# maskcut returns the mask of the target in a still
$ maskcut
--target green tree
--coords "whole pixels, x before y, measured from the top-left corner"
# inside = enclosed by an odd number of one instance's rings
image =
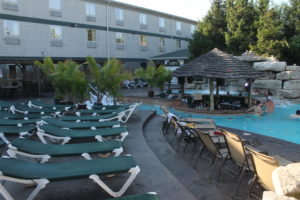
[[[254,6],[252,1],[244,0],[226,0],[226,11],[227,31],[225,34],[225,39],[227,47],[228,52],[236,54],[240,54],[244,52],[249,49],[249,45],[255,43],[255,29],[254,22],[256,13],[255,12]]]
[[[164,86],[164,85],[168,80],[169,77],[168,76],[169,74],[167,69],[162,65],[160,65],[156,70],[156,76],[155,80],[156,78],[155,84],[161,91],[162,92],[163,92]]]
[[[90,57],[87,58],[87,59],[90,69],[92,73],[93,81],[99,91],[98,97],[98,101],[102,100],[103,95],[107,93],[107,94],[112,96],[114,99],[114,104],[116,99],[120,94],[119,92],[121,83],[125,80],[131,79],[131,74],[123,71],[122,64],[119,60],[115,59],[112,59],[108,60],[102,68],[99,67],[96,62],[94,58]]]
[[[191,55],[190,56],[191,59],[195,58],[213,49],[215,45],[214,42],[209,39],[210,38],[204,35],[204,34],[197,31],[197,32],[194,33],[193,37],[194,38],[189,41],[189,45],[188,47]]]
[[[203,21],[199,23],[199,32],[203,34],[209,38],[214,44],[214,48],[216,47],[220,49],[226,49],[225,38],[225,32],[227,28],[226,18],[225,9],[225,4],[223,0],[213,0],[212,3],[210,10],[209,10],[207,15],[204,17]]]
[[[87,81],[84,73],[80,69],[80,65],[74,62],[69,60],[63,62],[59,62],[55,65],[50,57],[46,57],[43,61],[44,62],[36,61],[35,60],[34,64],[41,69],[46,76],[49,81],[51,82],[55,89],[55,98],[58,99],[68,100],[74,102],[78,101],[82,103],[87,96]]]
[[[208,51],[216,47],[223,50],[226,49],[225,38],[226,24],[225,5],[223,0],[213,0],[211,7],[207,14],[202,21],[198,23],[198,28],[194,34],[192,39],[189,42],[189,49],[191,53],[191,58],[195,58]]]
[[[269,8],[265,5],[266,1],[267,0],[264,0],[260,2],[262,2],[261,9],[262,13],[260,13],[259,21],[257,23],[257,40],[256,44],[251,46],[251,50],[255,51],[256,52],[260,55],[264,55],[269,56],[273,55],[277,58],[282,59],[283,57],[283,52],[288,48],[288,44],[284,37],[284,26],[280,16],[280,9],[278,8],[272,7],[274,8]]]
[[[290,47],[285,53],[285,58],[286,56],[288,62],[292,64],[296,63],[296,64],[300,65],[300,13],[300,1],[298,0],[290,0],[289,5],[287,4],[283,5],[283,11],[284,23],[285,29],[284,34],[288,39],[289,47]]]
[[[153,87],[156,86],[160,88],[162,91],[164,83],[167,81],[168,77],[168,69],[167,71],[163,65],[156,67],[154,62],[153,61],[149,61],[146,69],[142,68],[139,68],[135,70],[135,76],[138,78],[142,78],[146,81],[147,81],[150,87],[149,89],[149,95],[150,97],[150,93],[153,93]]]

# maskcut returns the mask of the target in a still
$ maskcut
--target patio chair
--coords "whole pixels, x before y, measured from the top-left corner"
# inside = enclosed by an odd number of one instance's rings
[[[72,139],[89,139],[93,138],[100,142],[101,142],[105,139],[109,139],[114,138],[119,140],[120,141],[124,141],[124,140],[128,135],[127,127],[107,128],[100,129],[94,130],[72,130],[64,129],[51,125],[45,124],[38,126],[38,128],[37,135],[42,142],[46,144],[47,142],[45,138],[49,138],[55,141],[61,141],[61,144],[64,144],[68,142]]]
[[[183,121],[187,123],[193,123],[196,129],[197,127],[197,129],[201,129],[210,130],[208,129],[216,130],[218,129],[215,124],[215,121],[213,119],[205,118],[195,118],[187,117],[189,118],[184,118]]]
[[[0,187],[0,192],[5,199],[9,200],[13,200],[12,196],[6,189],[2,183],[2,181],[6,181],[28,185],[36,184],[36,187],[26,200],[30,200],[34,199],[41,189],[45,188],[48,183],[53,182],[87,178],[91,179],[107,192],[109,194],[114,197],[120,197],[126,191],[140,171],[140,168],[136,164],[134,160],[131,156],[122,156],[120,157],[112,157],[89,160],[82,160],[65,162],[45,163],[39,163],[20,160],[13,158],[0,158],[0,178],[1,182]],[[123,174],[128,172],[130,175],[119,191],[115,192],[105,183],[100,178],[100,176],[105,176],[113,174]]]
[[[93,130],[97,128],[107,128],[116,127],[120,127],[120,122],[118,121],[113,121],[95,122],[82,122],[78,123],[74,122],[64,121],[52,118],[45,118],[38,124],[50,124],[58,127],[72,129],[91,129]]]
[[[225,139],[228,151],[228,155],[224,158],[220,171],[223,171],[229,175],[233,177],[235,177],[240,175],[240,179],[243,174],[244,170],[250,170],[250,167],[249,158],[246,153],[244,144],[245,145],[243,140],[237,135],[228,131],[220,129],[221,132],[223,132]],[[237,172],[231,168],[227,167],[226,164],[227,161],[232,161],[239,169]]]
[[[272,157],[254,150],[252,148],[246,147],[249,152],[251,160],[253,165],[254,177],[251,181],[250,185],[249,186],[248,193],[249,195],[254,197],[260,199],[259,197],[255,195],[252,191],[256,183],[259,183],[265,190],[274,191],[275,191],[275,189],[272,180],[272,173],[276,168],[280,166],[284,166],[291,163],[291,162],[281,157],[276,156]]]
[[[30,107],[42,109],[46,108],[55,110],[59,109],[62,110],[66,110],[66,111],[72,108],[73,107],[75,106],[73,105],[66,105],[48,104],[40,100],[31,100],[28,102],[28,106]]]
[[[36,128],[35,126],[24,126],[20,127],[14,126],[0,126],[0,138],[7,144],[11,143],[8,141],[7,136],[18,136],[22,137],[26,135],[30,135]]]
[[[160,200],[160,199],[157,193],[153,192],[148,192],[150,193],[142,194],[134,195],[122,197],[110,199],[106,199],[109,200]]]
[[[115,157],[119,156],[123,151],[120,141],[113,140],[109,141],[97,142],[81,143],[60,145],[56,144],[47,144],[41,143],[37,141],[32,140],[23,138],[17,138],[8,145],[7,153],[10,157],[17,158],[17,155],[24,156],[35,159],[41,159],[41,163],[47,162],[52,157],[77,156],[81,156],[88,160],[92,160],[90,154],[100,154],[100,156],[107,156],[114,152]]]
[[[200,148],[199,156],[197,160],[195,161],[194,168],[196,165],[200,158],[205,152],[212,156],[212,158],[208,157],[203,157],[211,161],[209,165],[213,165],[213,167],[209,176],[209,178],[211,177],[215,169],[217,161],[220,160],[225,159],[223,158],[227,157],[228,153],[227,149],[221,148],[216,141],[218,141],[218,139],[214,141],[213,142],[212,136],[211,136],[207,133],[198,129],[193,129],[195,134],[197,134],[197,138],[199,139],[202,144],[202,145]],[[214,136],[217,137],[219,136]]]
[[[109,121],[114,120],[121,121],[121,120],[125,113],[123,112],[119,113],[116,113],[108,114],[97,116],[90,115],[78,116],[65,116],[59,117],[60,120],[65,121],[74,121],[78,122],[87,121],[98,121],[100,122],[105,121]]]
[[[246,151],[245,150],[245,142],[237,135],[228,131],[220,129],[220,130],[223,134],[225,139],[228,152],[227,156],[224,157],[220,168],[217,176],[219,179],[221,171],[226,173],[227,174],[232,177],[238,177],[237,183],[237,187],[235,193],[236,196],[238,193],[239,187],[243,176],[246,171],[251,171],[252,167],[249,157]],[[226,165],[228,161],[231,161],[237,169],[237,170],[232,167],[230,167]]]
[[[41,120],[39,119],[33,119],[23,120],[25,119],[21,120],[5,119],[1,119],[3,120],[0,120],[0,126],[20,126],[18,127],[25,125],[35,124],[37,122]]]

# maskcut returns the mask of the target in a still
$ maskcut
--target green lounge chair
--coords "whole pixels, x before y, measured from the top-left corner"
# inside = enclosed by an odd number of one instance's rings
[[[109,200],[160,200],[159,195],[158,197],[157,193],[153,192],[151,192],[144,194],[134,195],[122,197],[110,199],[106,199]]]
[[[108,114],[97,116],[90,115],[78,116],[63,116],[59,118],[60,120],[65,121],[74,121],[78,122],[85,121],[107,121],[116,120],[121,121],[125,113],[123,112],[119,113],[116,113]]]
[[[42,119],[37,119],[19,120],[7,119],[3,119],[1,120],[0,121],[0,126],[21,126],[25,125],[34,124]]]
[[[113,113],[119,113],[124,112],[124,116],[122,116],[122,117],[119,121],[123,122],[121,123],[126,123],[129,119],[133,113],[136,108],[142,104],[141,102],[137,102],[139,103],[135,103],[129,106],[130,107],[126,109],[126,107],[121,108],[117,109],[113,109],[97,110],[81,110],[77,112],[76,113],[77,116],[80,116],[82,114],[90,114],[94,115],[94,116],[99,114],[101,115]]]
[[[91,129],[93,130],[97,128],[107,128],[116,127],[120,127],[120,122],[116,121],[95,122],[79,122],[81,123],[74,122],[62,121],[57,119],[51,118],[46,118],[39,124],[44,124],[44,123],[53,125],[64,128],[75,129]]]
[[[11,102],[0,100],[0,106],[1,110],[8,110],[13,104]]]
[[[19,113],[26,114],[46,114],[50,115],[51,114],[59,115],[65,110],[61,110],[45,109],[37,109],[31,108],[25,105],[19,104],[14,104],[16,105],[12,105],[9,109],[13,114]]]
[[[89,160],[82,160],[66,162],[44,163],[38,163],[19,160],[12,158],[0,158],[0,178],[1,182],[0,186],[0,192],[5,199],[9,200],[13,200],[13,198],[3,185],[1,181],[7,181],[29,185],[37,184],[36,187],[26,200],[30,200],[34,199],[41,189],[45,188],[49,182],[62,181],[76,179],[90,178],[109,194],[114,197],[120,197],[127,189],[140,171],[140,168],[136,164],[134,160],[131,156],[123,156],[119,157],[112,157]],[[100,179],[100,176],[105,176],[113,174],[123,174],[126,173],[130,173],[130,175],[119,191],[115,192],[106,184]]]
[[[0,126],[0,138],[7,144],[9,144],[10,143],[6,137],[4,136],[14,136],[18,135],[22,137],[25,135],[28,135],[33,132],[37,128],[34,126],[24,126],[20,127],[14,126]]]
[[[54,144],[44,144],[37,141],[32,140],[23,138],[17,138],[8,145],[8,150],[7,152],[10,157],[17,158],[17,155],[25,156],[31,158],[37,159],[41,159],[41,163],[47,162],[52,157],[75,156],[83,156],[85,159],[90,160],[92,159],[90,154],[105,154],[109,155],[110,153],[114,153],[115,157],[119,156],[123,151],[120,141],[113,140],[101,142],[102,143],[96,142],[85,143],[69,144],[62,145]]]
[[[73,107],[75,106],[73,105],[66,105],[48,104],[40,100],[31,100],[28,102],[28,106],[30,107],[43,109],[46,108],[55,110],[59,109],[62,110],[66,110],[66,111],[72,108]]]
[[[116,109],[123,108],[127,109],[131,106],[129,105],[124,104],[120,105],[95,105],[91,106],[94,107],[92,108],[96,110],[99,109],[97,110],[110,109]]]
[[[77,116],[86,115],[94,115],[94,116],[98,115],[102,115],[115,113],[119,113],[125,110],[124,108],[119,108],[117,109],[106,109],[102,110],[92,109],[91,110],[87,109],[83,109],[79,110],[75,113]]]
[[[15,114],[5,111],[1,111],[0,109],[0,118],[7,119],[22,119],[26,120],[30,119],[34,119],[46,117],[49,115],[35,114],[26,114],[28,115],[22,114]]]
[[[63,142],[60,143],[64,144],[68,142],[72,139],[85,139],[94,138],[98,141],[101,142],[106,138],[110,138],[112,137],[117,139],[121,141],[124,141],[128,134],[127,127],[108,128],[93,130],[74,130],[62,129],[62,128],[47,124],[43,124],[45,125],[39,125],[38,128],[37,134],[41,141],[46,144],[47,142],[45,138],[45,137],[49,138],[53,140],[58,140]]]

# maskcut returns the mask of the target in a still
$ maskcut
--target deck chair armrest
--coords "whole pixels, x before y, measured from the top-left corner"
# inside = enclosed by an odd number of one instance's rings
[[[10,144],[8,147],[10,148],[7,151],[7,153],[10,157],[15,158],[17,159],[17,155],[22,156],[33,159],[39,159],[41,164],[42,163],[48,162],[51,157],[50,155],[38,155],[22,152],[18,150]]]
[[[284,158],[279,155],[272,155],[272,157],[274,157],[278,162],[280,166],[285,166],[289,164],[292,164],[293,162]]]
[[[128,135],[129,135],[128,131],[124,132],[120,134],[120,138],[118,140],[122,142],[123,142]]]
[[[250,145],[250,142],[249,144],[245,144],[244,147],[248,154],[248,149],[251,149],[255,151],[263,154],[268,155],[268,152],[266,151],[261,150],[257,149],[254,147]]]

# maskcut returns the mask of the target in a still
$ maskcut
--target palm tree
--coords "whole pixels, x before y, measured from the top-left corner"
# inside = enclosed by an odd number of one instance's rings
[[[99,92],[98,97],[98,102],[102,99],[103,95],[107,93],[107,94],[112,96],[114,99],[114,104],[116,99],[119,95],[120,87],[121,83],[125,80],[131,79],[131,74],[123,71],[122,64],[119,60],[115,59],[112,59],[108,60],[102,68],[98,67],[98,66],[94,58],[88,56],[87,60],[92,72],[93,82]]]
[[[156,86],[163,90],[163,86],[166,81],[167,74],[168,72],[163,65],[159,66],[158,68],[156,67],[154,62],[153,61],[149,61],[146,69],[140,68],[136,70],[135,71],[135,76],[138,78],[142,78],[146,81],[147,81],[150,87],[150,89],[148,93],[150,97],[152,97],[154,96],[153,87]]]
[[[43,63],[35,60],[34,64],[40,68],[52,84],[55,89],[55,99],[63,100],[68,100],[74,102],[76,101],[83,102],[87,94],[87,81],[84,73],[79,70],[80,66],[76,63],[72,61],[68,60],[63,62],[59,62],[56,66],[50,57],[46,57],[43,61]]]

